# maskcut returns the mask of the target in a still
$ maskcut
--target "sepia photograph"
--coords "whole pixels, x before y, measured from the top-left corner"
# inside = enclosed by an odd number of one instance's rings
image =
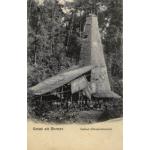
[[[149,149],[149,139],[150,123],[148,114],[150,114],[149,87],[150,75],[149,64],[150,48],[149,39],[150,31],[149,10],[149,0],[140,1],[132,0],[129,1],[117,0],[18,0],[13,1],[2,1],[0,10],[1,22],[0,26],[1,40],[1,75],[1,131],[2,141],[0,145],[1,149],[28,150],[117,150],[130,149],[142,150]]]
[[[27,54],[27,88],[28,94],[27,105],[27,118],[36,121],[59,124],[70,124],[74,123],[81,124],[88,124],[105,121],[116,118],[122,118],[123,114],[123,64],[123,57],[122,18],[122,0],[27,0],[27,27],[28,31]]]

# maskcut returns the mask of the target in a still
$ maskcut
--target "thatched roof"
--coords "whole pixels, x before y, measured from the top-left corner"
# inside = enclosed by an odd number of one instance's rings
[[[64,72],[52,77],[45,80],[34,86],[28,89],[35,95],[41,95],[52,91],[64,85],[65,84],[66,84],[75,79],[83,74],[87,73],[89,71],[93,68],[94,68],[94,67],[90,65],[91,66],[87,66],[72,70]]]
[[[93,94],[94,97],[99,98],[112,98],[119,99],[122,97],[112,91],[100,91],[97,93]]]

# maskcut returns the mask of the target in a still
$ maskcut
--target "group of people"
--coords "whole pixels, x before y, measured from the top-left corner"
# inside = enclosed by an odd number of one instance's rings
[[[96,99],[90,100],[86,98],[85,99],[79,100],[68,100],[56,101],[52,102],[52,110],[56,110],[63,109],[70,111],[68,110],[74,111],[72,110],[77,111],[82,111],[86,110],[84,111],[91,110],[99,110],[104,109],[103,101],[101,100]]]

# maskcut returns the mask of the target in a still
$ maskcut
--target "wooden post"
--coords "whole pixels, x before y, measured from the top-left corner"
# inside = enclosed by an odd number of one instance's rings
[[[82,106],[83,96],[81,99],[81,109],[82,111]]]
[[[42,96],[40,96],[40,104],[42,101]]]
[[[71,95],[71,106],[72,104],[72,93]]]
[[[60,106],[62,109],[61,105],[62,106],[62,102],[63,94],[63,86],[62,86],[60,95],[61,99],[61,104]]]
[[[80,101],[80,95],[81,97],[80,93],[81,94],[79,90],[79,94],[78,105]]]

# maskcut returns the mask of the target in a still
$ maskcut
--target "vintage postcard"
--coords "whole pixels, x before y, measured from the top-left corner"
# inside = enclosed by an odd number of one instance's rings
[[[123,150],[122,138],[124,133],[122,133],[123,115],[123,50],[122,46],[123,42],[122,34],[123,26],[123,7],[122,0],[27,0],[28,45],[27,48],[27,64],[28,72],[27,76],[28,88],[27,110],[28,124],[28,150]]]

